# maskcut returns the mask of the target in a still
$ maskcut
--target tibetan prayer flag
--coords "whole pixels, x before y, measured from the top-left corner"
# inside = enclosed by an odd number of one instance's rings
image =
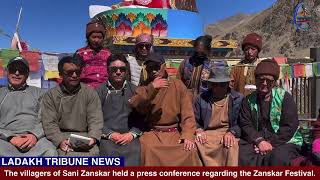
[[[19,54],[28,61],[30,70],[32,72],[38,72],[40,69],[40,65],[39,60],[41,56],[40,57],[41,53],[39,52],[27,51],[23,51]]]
[[[305,66],[305,76],[308,77],[313,77],[313,68],[312,63],[306,63]]]
[[[282,64],[286,64],[287,62],[287,57],[276,57],[272,58],[280,65]]]
[[[19,52],[18,50],[6,49],[1,49],[0,52],[0,60],[1,58],[3,62],[2,67],[6,68],[9,61],[9,60],[18,56],[19,56]]]
[[[294,64],[293,67],[294,76],[295,78],[300,77],[305,77],[305,64]]]
[[[287,64],[284,64],[280,66],[282,68],[280,69],[283,75],[284,80],[286,78],[292,78],[292,67],[291,66]]]
[[[318,62],[314,63],[313,64],[313,71],[315,76],[320,76],[320,63]]]
[[[46,80],[51,79],[55,79],[59,78],[59,72],[57,71],[45,71],[44,79]]]

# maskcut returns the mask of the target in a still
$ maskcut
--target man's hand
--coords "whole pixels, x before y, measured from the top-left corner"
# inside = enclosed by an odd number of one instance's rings
[[[92,138],[91,138],[89,142],[89,146],[91,146],[91,147],[95,145],[96,144],[96,140]]]
[[[155,89],[166,88],[170,85],[169,84],[168,80],[160,77],[158,77],[154,79],[152,83],[152,84]]]
[[[272,146],[269,142],[265,141],[261,141],[258,145],[259,150],[261,155],[265,155],[269,152],[272,151],[273,147]]]
[[[22,149],[26,149],[25,148],[29,149],[36,145],[37,141],[37,139],[35,135],[31,134],[23,134],[25,135],[21,135],[21,137],[26,139],[27,141],[19,147]]]
[[[222,144],[226,147],[228,148],[233,146],[236,142],[236,138],[235,137],[231,132],[227,132],[223,137],[221,140],[221,144]]]
[[[111,135],[110,140],[113,140],[111,141],[116,142],[121,139],[122,136],[123,135],[117,132],[113,132]]]
[[[73,150],[70,144],[68,139],[66,139],[62,141],[59,146],[59,149],[67,153],[67,152],[72,151],[73,151]]]
[[[206,132],[202,130],[202,131],[197,132],[196,135],[196,141],[201,142],[199,143],[203,144],[207,143],[207,137]]]
[[[190,151],[195,148],[195,143],[189,140],[185,139],[184,140],[184,148],[183,149],[187,151]]]
[[[20,147],[28,140],[25,138],[20,137],[22,136],[16,136],[12,138],[11,137],[10,143],[16,147],[20,149]]]
[[[125,145],[129,143],[133,140],[133,136],[130,132],[128,133],[121,134],[121,138],[117,141],[116,140],[116,144]]]

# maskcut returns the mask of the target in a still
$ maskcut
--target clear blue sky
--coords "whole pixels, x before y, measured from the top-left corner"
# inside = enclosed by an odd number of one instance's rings
[[[108,5],[120,2],[120,0],[1,0],[0,7],[0,29],[11,35],[14,33],[19,10],[21,3],[23,6],[23,10],[20,25],[20,34],[22,39],[28,42],[31,48],[49,52],[73,52],[77,49],[85,45],[85,25],[89,20],[88,9],[89,5]],[[210,24],[230,16],[240,13],[256,13],[269,7],[277,0],[198,0],[197,3],[199,11],[205,25]],[[0,34],[0,48],[9,48],[12,40]]]

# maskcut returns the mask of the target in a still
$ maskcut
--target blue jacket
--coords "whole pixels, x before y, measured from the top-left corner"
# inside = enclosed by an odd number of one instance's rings
[[[212,103],[210,100],[212,96],[212,92],[210,91],[206,91],[201,94],[197,98],[194,104],[195,117],[197,125],[197,128],[207,129],[209,124],[211,120],[212,108]],[[239,126],[238,125],[238,119],[241,103],[244,97],[241,93],[231,90],[229,101],[228,113],[229,115],[229,131],[233,133],[236,137],[240,137],[241,131]]]

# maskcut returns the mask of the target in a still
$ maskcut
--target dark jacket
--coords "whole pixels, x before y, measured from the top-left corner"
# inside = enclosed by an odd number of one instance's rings
[[[212,91],[205,91],[199,96],[197,98],[194,104],[195,118],[196,118],[197,126],[198,128],[207,129],[209,124],[211,120],[212,110],[212,103],[210,99],[212,98]],[[229,115],[229,131],[233,133],[236,137],[240,137],[241,131],[239,126],[238,125],[238,119],[240,107],[244,96],[240,93],[233,90],[231,90],[229,101],[228,113]]]

